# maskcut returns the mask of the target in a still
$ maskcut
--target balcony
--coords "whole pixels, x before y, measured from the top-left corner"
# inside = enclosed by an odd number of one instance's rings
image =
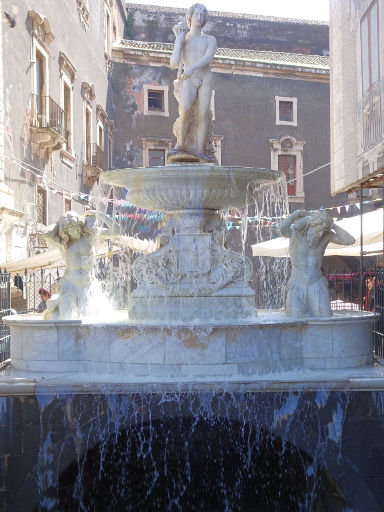
[[[86,150],[86,161],[83,165],[83,183],[87,185],[91,189],[96,181],[97,183],[101,173],[104,169],[104,151],[95,143],[88,143]]]
[[[360,136],[360,153],[366,152],[384,139],[384,81],[382,80],[375,83],[358,104],[358,120]]]
[[[31,131],[32,151],[36,154],[43,158],[49,159],[52,152],[61,149],[65,141],[64,132],[64,111],[50,96],[42,96],[33,94],[31,97]]]

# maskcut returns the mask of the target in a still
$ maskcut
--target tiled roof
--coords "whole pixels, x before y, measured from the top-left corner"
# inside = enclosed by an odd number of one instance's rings
[[[313,68],[329,70],[329,56],[307,55],[292,53],[240,49],[216,48],[215,59],[223,59],[252,62],[265,63],[299,67]],[[129,48],[133,50],[140,50],[147,52],[172,53],[173,49],[173,43],[155,42],[144,42],[122,39],[119,44],[120,48]]]
[[[324,26],[329,26],[328,22],[324,21],[288,18],[269,16],[241,13],[234,13],[209,10],[209,17],[224,17],[236,19],[253,20],[281,23],[296,24],[304,24]],[[145,9],[146,12],[169,12],[181,14],[185,14],[188,9],[167,7],[151,5],[143,5],[127,2],[126,7],[131,11],[137,9]]]

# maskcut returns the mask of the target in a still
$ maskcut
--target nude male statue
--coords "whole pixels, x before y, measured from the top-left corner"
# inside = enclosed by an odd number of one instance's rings
[[[297,210],[280,222],[278,228],[283,237],[290,238],[289,252],[292,268],[291,275],[287,285],[286,308],[286,315],[299,318],[304,316],[317,317],[328,317],[332,316],[327,282],[322,274],[321,266],[325,250],[329,243],[344,245],[352,245],[356,240],[343,229],[330,221],[325,211],[311,211]]]
[[[81,317],[86,311],[90,297],[95,292],[98,285],[94,272],[94,266],[96,258],[96,238],[102,239],[111,238],[120,234],[120,228],[109,217],[99,214],[108,228],[97,227],[96,211],[87,211],[84,217],[73,211],[69,211],[61,215],[56,223],[48,227],[44,235],[46,239],[57,246],[67,267],[61,281],[60,294],[52,297],[47,303],[47,309],[44,313],[44,318],[49,319],[57,318],[68,319]]]
[[[216,39],[212,36],[204,34],[202,30],[207,20],[207,10],[204,5],[196,3],[187,10],[186,22],[177,24],[173,29],[176,38],[173,53],[170,60],[170,65],[172,69],[178,68],[178,76],[175,82],[175,95],[179,103],[179,117],[175,134],[177,138],[177,146],[168,154],[170,161],[175,161],[172,156],[182,152],[190,155],[192,161],[207,161],[207,156],[204,151],[211,119],[210,112],[210,105],[212,90],[212,72],[209,65],[213,59],[216,48]],[[196,133],[191,135],[190,130],[192,108],[197,99],[196,126]]]

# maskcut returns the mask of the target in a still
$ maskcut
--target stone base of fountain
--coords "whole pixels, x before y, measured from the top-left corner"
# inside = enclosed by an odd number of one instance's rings
[[[43,321],[40,315],[17,315],[4,318],[4,322],[10,326],[12,339],[11,358],[13,368],[30,372],[55,373],[93,373],[128,377],[133,379],[145,377],[160,381],[176,378],[181,379],[250,378],[267,374],[293,370],[319,370],[362,367],[373,363],[372,324],[376,318],[375,314],[363,312],[339,313],[332,318],[299,320],[287,319],[283,312],[260,312],[256,320],[236,324],[223,322],[210,325],[192,324],[147,325],[134,324],[123,320],[128,314],[122,312],[122,320],[100,324],[77,321]]]
[[[233,286],[220,290],[213,295],[209,296],[189,296],[185,297],[162,295],[159,289],[159,295],[153,295],[153,289],[151,297],[141,296],[137,294],[133,294],[129,316],[133,320],[148,323],[154,322],[162,324],[166,322],[172,322],[177,318],[179,322],[196,322],[203,323],[207,322],[232,321],[236,322],[243,319],[248,319],[256,318],[257,314],[255,307],[255,301],[254,292],[248,286],[238,287]]]

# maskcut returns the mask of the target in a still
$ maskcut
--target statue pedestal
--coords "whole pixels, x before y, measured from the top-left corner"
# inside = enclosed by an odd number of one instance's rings
[[[127,199],[138,206],[166,212],[159,237],[160,249],[151,254],[137,257],[132,268],[137,287],[132,293],[129,316],[131,321],[162,322],[203,320],[210,321],[250,319],[257,315],[254,303],[254,292],[248,284],[252,271],[252,263],[247,257],[225,248],[225,224],[219,212],[223,209],[233,207],[246,207],[248,186],[277,182],[281,176],[280,171],[237,167],[219,167],[209,164],[185,164],[151,168],[125,169],[103,173],[102,180],[111,185],[127,188]]]

